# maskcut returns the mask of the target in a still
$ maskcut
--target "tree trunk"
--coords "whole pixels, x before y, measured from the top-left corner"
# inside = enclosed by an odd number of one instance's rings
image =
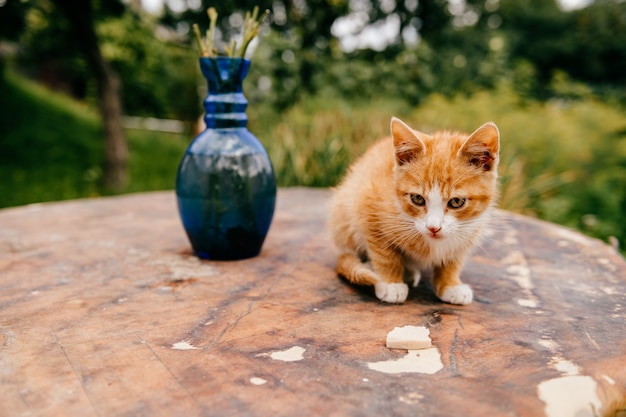
[[[57,7],[65,13],[71,23],[89,66],[96,78],[100,113],[102,120],[105,139],[105,145],[103,169],[103,184],[105,188],[115,192],[123,189],[127,182],[127,169],[128,151],[127,144],[122,124],[122,108],[120,94],[120,81],[117,75],[102,56],[94,26],[93,10],[91,0],[53,0]]]
[[[105,138],[105,148],[103,172],[103,184],[105,188],[115,191],[120,191],[127,185],[127,169],[128,151],[127,144],[122,124],[122,111],[120,95],[120,80],[111,68],[103,60],[105,76],[98,80],[99,90],[99,107],[103,122],[103,126]]]

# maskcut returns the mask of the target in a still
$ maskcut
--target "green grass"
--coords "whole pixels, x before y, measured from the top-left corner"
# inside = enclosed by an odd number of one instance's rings
[[[59,95],[50,93],[46,90],[19,78],[8,75],[4,82],[0,81],[0,97],[6,104],[0,114],[0,176],[4,179],[0,183],[0,207],[34,202],[73,198],[89,195],[97,191],[93,172],[98,169],[102,145],[102,141],[98,140],[98,125],[96,116],[91,110]]]
[[[0,111],[0,178],[0,208],[38,202],[98,196],[105,193],[100,184],[103,141],[98,115],[90,108],[9,73],[4,80],[0,79],[0,96],[8,111]],[[187,144],[187,136],[136,130],[126,130],[130,154],[129,171],[131,180],[124,192],[155,190],[173,188],[177,166]]]
[[[406,110],[400,102],[385,100],[363,103],[351,103],[313,98],[304,101],[288,110],[273,124],[261,123],[253,108],[250,112],[250,127],[266,146],[275,169],[280,184],[284,186],[293,186],[298,185],[324,187],[335,185],[339,179],[345,172],[350,162],[363,152],[367,146],[379,138],[388,134],[391,116],[403,114]]]
[[[187,146],[191,139],[191,135],[135,130],[127,130],[129,145],[129,173],[130,181],[124,192],[137,192],[170,189],[174,188],[177,168]]]
[[[260,105],[249,107],[250,128],[267,147],[281,186],[299,185],[325,187],[335,185],[353,160],[378,138],[388,134],[390,117],[396,114],[417,129],[427,132],[442,128],[472,131],[488,120],[496,122],[501,132],[501,207],[576,228],[590,235],[605,239],[615,235],[621,242],[626,241],[626,111],[590,97],[574,101],[536,102],[522,99],[505,85],[497,90],[449,99],[436,95],[426,98],[418,108],[409,107],[399,100],[383,99],[365,103],[353,103],[336,99],[308,98],[279,115]],[[100,186],[101,175],[102,141],[98,119],[93,110],[10,74],[0,85],[0,98],[11,111],[0,111],[0,207],[45,201],[96,196],[104,194]],[[177,135],[128,129],[130,183],[123,193],[173,188],[177,166],[192,135]]]

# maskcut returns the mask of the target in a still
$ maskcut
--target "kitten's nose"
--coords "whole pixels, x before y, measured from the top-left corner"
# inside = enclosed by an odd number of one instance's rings
[[[437,227],[431,226],[427,228],[431,233],[435,234],[439,232],[441,229],[441,227]]]
[[[442,227],[442,221],[441,217],[436,215],[437,214],[430,214],[426,219],[426,223],[425,225],[428,230],[434,235],[440,231]]]

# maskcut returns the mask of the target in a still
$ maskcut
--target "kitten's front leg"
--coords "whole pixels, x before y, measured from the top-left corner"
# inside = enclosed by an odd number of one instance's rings
[[[463,284],[460,278],[460,273],[465,260],[459,260],[450,262],[434,268],[433,284],[436,295],[443,301],[451,304],[464,305],[470,304],[473,299],[473,294],[471,289],[467,284]]]
[[[382,301],[390,303],[403,303],[406,299],[408,295],[408,286],[403,280],[404,266],[402,256],[390,250],[379,249],[377,250],[370,250],[368,254],[373,268],[381,279],[375,285],[375,295]]]

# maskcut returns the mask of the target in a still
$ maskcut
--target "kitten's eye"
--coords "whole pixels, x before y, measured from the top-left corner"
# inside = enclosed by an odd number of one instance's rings
[[[455,209],[461,208],[465,203],[465,199],[463,198],[451,198],[448,203],[448,207]]]
[[[426,204],[425,200],[421,195],[415,194],[411,194],[411,200],[413,203],[414,204],[418,206],[423,206]]]

